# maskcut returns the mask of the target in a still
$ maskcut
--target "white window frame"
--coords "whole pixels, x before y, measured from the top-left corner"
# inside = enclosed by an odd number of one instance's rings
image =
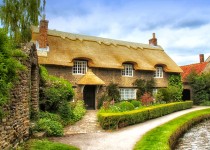
[[[154,78],[163,78],[163,67],[156,67],[156,70],[154,74]]]
[[[157,94],[158,90],[157,88],[153,88],[152,95],[153,93],[153,97],[154,96]]]
[[[120,94],[121,100],[127,100],[132,99],[136,99],[136,94],[137,90],[133,88],[120,88]]]
[[[121,72],[122,76],[133,77],[133,65],[131,64],[123,64],[124,68]]]
[[[75,60],[74,62],[74,66],[72,68],[72,74],[75,75],[82,75],[86,74],[87,70],[87,61]]]

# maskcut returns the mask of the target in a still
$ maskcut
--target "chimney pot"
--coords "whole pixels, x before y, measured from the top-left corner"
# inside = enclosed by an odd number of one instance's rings
[[[157,38],[155,37],[155,33],[153,33],[153,38],[149,40],[149,44],[155,46],[157,46]]]
[[[204,54],[200,54],[199,56],[200,60],[200,63],[204,62]]]

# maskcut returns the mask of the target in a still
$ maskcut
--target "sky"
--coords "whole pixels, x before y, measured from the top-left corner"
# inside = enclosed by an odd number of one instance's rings
[[[204,54],[206,59],[210,54],[210,0],[47,0],[46,5],[46,19],[49,20],[49,28],[72,33],[108,38],[127,41],[142,43],[148,44],[148,40],[152,37],[152,33],[156,33],[156,38],[158,39],[158,43],[173,60],[179,65],[185,65],[199,62],[199,54]]]

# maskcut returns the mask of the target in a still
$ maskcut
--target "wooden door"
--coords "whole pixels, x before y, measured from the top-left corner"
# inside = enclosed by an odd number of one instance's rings
[[[83,92],[83,97],[85,104],[86,108],[89,109],[95,109],[95,86],[93,85],[85,85]]]

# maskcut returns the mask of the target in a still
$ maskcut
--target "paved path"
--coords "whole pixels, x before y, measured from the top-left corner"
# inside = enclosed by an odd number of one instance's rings
[[[94,132],[82,134],[67,134],[63,137],[56,138],[52,138],[53,141],[61,142],[62,143],[74,145],[78,147],[82,150],[132,150],[135,144],[142,136],[144,134],[150,130],[173,119],[186,113],[206,108],[210,108],[209,107],[205,107],[200,106],[196,107],[193,107],[193,108],[177,112],[161,117],[154,119],[148,121],[120,129],[116,131],[97,132],[99,131],[97,129],[95,133]],[[88,126],[88,122],[86,125]]]

